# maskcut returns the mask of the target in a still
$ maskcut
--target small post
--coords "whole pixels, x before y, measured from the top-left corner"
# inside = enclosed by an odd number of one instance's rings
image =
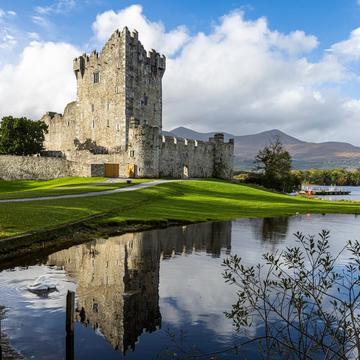
[[[69,290],[67,294],[66,301],[66,360],[74,360],[74,325],[75,303],[75,292]]]
[[[66,301],[66,334],[73,333],[74,327],[74,323],[75,303],[75,292],[69,290],[67,294]]]
[[[2,347],[2,340],[1,325],[1,313],[0,315],[0,360],[4,359],[3,358]]]

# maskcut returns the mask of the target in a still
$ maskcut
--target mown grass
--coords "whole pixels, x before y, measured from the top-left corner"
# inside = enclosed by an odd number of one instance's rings
[[[0,237],[7,237],[24,233],[53,227],[87,218],[92,215],[105,214],[100,218],[94,219],[90,223],[94,226],[110,223],[121,223],[125,221],[152,221],[171,220],[190,221],[227,220],[245,217],[264,217],[293,215],[297,213],[360,213],[360,203],[342,202],[332,202],[294,197],[274,193],[248,186],[213,180],[185,181],[171,182],[148,188],[131,192],[76,199],[59,199],[55,200],[23,203],[6,203],[0,204]]]
[[[129,186],[126,182],[109,182],[107,178],[100,177],[88,178],[76,178],[78,177],[70,178],[71,177],[44,181],[38,180],[22,180],[10,181],[0,180],[0,199],[30,198],[31,197],[56,196],[60,195],[77,194],[81,193],[108,190]],[[136,184],[145,180],[132,180],[132,184]]]

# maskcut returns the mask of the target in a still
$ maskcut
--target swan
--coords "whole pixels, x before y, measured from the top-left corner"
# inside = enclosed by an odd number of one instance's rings
[[[57,284],[50,279],[47,275],[40,275],[34,282],[30,284],[28,284],[27,289],[32,292],[41,292],[52,291],[56,290],[56,288]]]

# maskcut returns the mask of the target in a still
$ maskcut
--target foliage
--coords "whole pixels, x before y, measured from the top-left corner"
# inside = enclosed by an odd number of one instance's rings
[[[299,183],[306,183],[310,184],[323,185],[356,186],[360,186],[360,169],[310,169],[306,170],[293,170],[292,173]]]
[[[265,187],[285,192],[291,192],[295,186],[294,182],[294,178],[291,173],[291,165],[292,161],[289,153],[283,146],[278,136],[271,143],[259,151],[255,159],[256,169],[259,173],[259,183]]]
[[[297,213],[360,213],[360,203],[330,202],[322,200],[310,200],[302,197],[288,196],[259,189],[252,186],[239,185],[228,182],[215,180],[189,180],[169,182],[153,187],[130,192],[90,197],[33,202],[13,203],[0,203],[0,238],[43,229],[80,220],[90,216],[103,214],[103,217],[93,221],[94,227],[109,223],[121,225],[127,222],[145,223],[149,221],[183,221],[187,222],[219,220],[228,220],[246,217],[262,217],[295,215]],[[36,196],[42,196],[43,189],[39,189]]]
[[[18,118],[14,118],[12,116],[4,117],[3,116],[0,127],[0,154],[19,155],[31,155],[40,153],[43,149],[43,144],[45,137],[45,133],[47,133],[47,125],[41,121],[33,121],[24,117]]]
[[[263,254],[264,265],[246,266],[240,257],[234,255],[224,261],[225,270],[224,277],[227,282],[236,285],[239,289],[237,302],[227,314],[239,331],[261,321],[263,328],[263,336],[257,338],[267,359],[273,358],[277,353],[281,358],[296,359],[348,359],[356,357],[360,354],[360,291],[360,245],[359,241],[349,242],[335,257],[331,254],[329,244],[329,232],[323,230],[317,238],[299,233],[295,234],[299,245],[280,252]],[[346,255],[349,260],[344,268],[337,266],[338,257]]]

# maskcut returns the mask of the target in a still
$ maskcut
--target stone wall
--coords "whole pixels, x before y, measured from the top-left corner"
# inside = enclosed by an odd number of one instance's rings
[[[73,68],[77,81],[77,101],[68,104],[64,111],[64,115],[50,112],[43,116],[42,120],[49,126],[49,132],[46,136],[45,143],[45,149],[52,151],[66,151],[75,149],[75,142],[83,143],[90,140],[99,147],[111,151],[125,151],[128,144],[129,128],[130,119],[134,117],[141,123],[162,128],[162,86],[161,81],[165,70],[166,58],[153,50],[148,54],[139,40],[137,32],[131,33],[126,27],[121,31],[115,31],[102,49],[100,53],[94,51],[90,54],[84,54],[75,59],[73,63]]]
[[[226,143],[213,140],[209,142],[198,141],[187,139],[182,139],[174,137],[161,136],[159,175],[163,177],[186,178],[204,178],[215,177],[227,179],[231,178],[232,174],[232,164],[233,142]]]
[[[73,176],[89,177],[93,176],[91,166],[92,165],[75,163],[61,158],[36,157],[2,155],[0,157],[0,178],[5,180],[26,179],[45,180],[62,177]]]
[[[161,137],[162,127],[162,79],[166,66],[166,59],[154,50],[147,53],[138,38],[137,31],[131,33],[125,28],[114,32],[100,52],[94,51],[90,54],[83,54],[74,60],[73,67],[77,81],[77,101],[67,104],[63,115],[51,112],[47,113],[42,119],[49,127],[49,131],[45,138],[45,147],[48,154],[62,154],[68,161],[79,163],[80,173],[84,176],[101,173],[105,163],[119,164],[120,177],[126,177],[130,170],[138,177],[164,177],[181,178],[194,177],[198,178],[215,177],[227,179],[232,177],[233,142],[225,143],[223,134],[217,134],[208,142],[166,137]]]

